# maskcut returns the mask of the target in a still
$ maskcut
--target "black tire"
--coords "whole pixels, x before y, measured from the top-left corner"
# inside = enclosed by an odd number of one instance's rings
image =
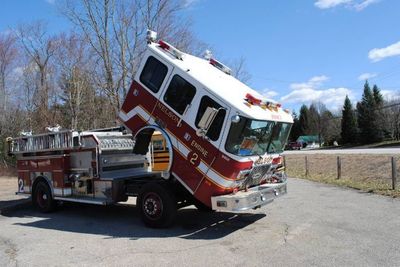
[[[176,217],[177,211],[177,204],[176,200],[174,196],[167,186],[156,183],[148,183],[143,186],[141,190],[137,199],[137,205],[142,219],[146,226],[154,228],[165,228],[171,226],[174,221]]]
[[[36,186],[32,196],[32,202],[35,208],[44,213],[48,213],[54,211],[56,207],[56,202],[53,198],[49,187],[45,182],[41,181],[36,185]]]
[[[204,212],[214,212],[211,207],[209,207],[198,200],[196,199],[194,199],[193,202],[194,206],[199,210],[197,211]]]

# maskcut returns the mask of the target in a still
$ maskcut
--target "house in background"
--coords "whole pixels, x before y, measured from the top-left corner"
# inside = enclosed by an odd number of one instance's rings
[[[319,139],[318,135],[306,135],[302,136],[299,136],[297,140],[295,140],[299,143],[301,143],[303,148],[307,147],[308,148],[315,148],[320,147],[323,142],[323,140],[319,140]]]

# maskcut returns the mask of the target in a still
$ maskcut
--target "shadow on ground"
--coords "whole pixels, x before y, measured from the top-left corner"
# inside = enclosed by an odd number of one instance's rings
[[[28,203],[30,203],[30,199],[28,198],[20,198],[22,199],[4,200],[0,200],[0,215],[3,215],[3,213],[6,213],[8,209],[13,208],[11,209],[18,208],[24,206]]]
[[[134,240],[144,238],[177,237],[187,239],[218,239],[228,235],[238,230],[246,227],[267,216],[262,213],[243,213],[239,214],[220,212],[203,213],[194,208],[189,207],[179,210],[176,222],[173,227],[166,229],[152,229],[144,226],[134,205],[121,204],[114,206],[98,206],[74,203],[65,203],[58,211],[51,213],[44,214],[37,211],[30,205],[26,205],[10,211],[3,211],[2,215],[6,217],[21,218],[28,219],[29,222],[23,223],[16,223],[16,225],[69,232],[88,234],[102,235],[105,238],[128,238]]]

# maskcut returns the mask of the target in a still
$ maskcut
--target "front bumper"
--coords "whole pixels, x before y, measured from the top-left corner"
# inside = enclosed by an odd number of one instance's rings
[[[213,210],[236,212],[243,211],[254,208],[257,208],[272,202],[276,198],[287,193],[287,180],[284,182],[276,184],[265,184],[249,188],[247,192],[243,191],[240,191],[234,194],[224,195],[211,197],[212,207]]]

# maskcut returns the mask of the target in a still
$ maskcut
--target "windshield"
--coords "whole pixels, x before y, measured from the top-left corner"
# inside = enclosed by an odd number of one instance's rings
[[[236,155],[243,156],[262,155],[266,153],[278,153],[282,152],[290,132],[291,124],[281,122],[267,121],[253,120],[242,117],[238,123],[232,123],[229,133],[225,148],[229,152]]]

